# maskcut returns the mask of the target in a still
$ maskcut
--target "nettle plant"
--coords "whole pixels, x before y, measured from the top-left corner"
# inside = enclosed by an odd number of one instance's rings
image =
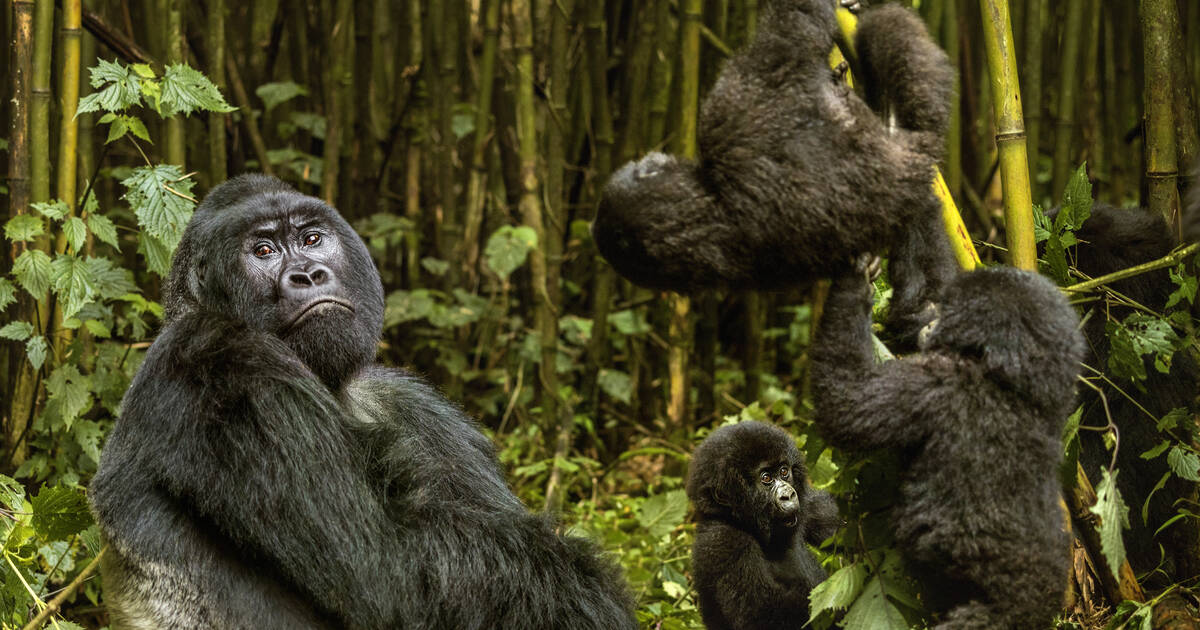
[[[97,467],[102,439],[118,414],[121,398],[140,362],[152,325],[163,315],[161,305],[145,297],[139,286],[167,273],[171,257],[194,210],[193,183],[179,165],[153,164],[141,145],[153,143],[139,115],[149,109],[164,119],[199,111],[233,111],[207,77],[183,64],[168,66],[160,77],[148,66],[102,61],[89,71],[93,93],[80,100],[78,113],[104,112],[98,122],[109,126],[106,144],[123,140],[133,143],[145,164],[106,171],[122,183],[125,206],[102,209],[89,183],[74,211],[63,199],[39,203],[4,223],[4,236],[17,254],[10,273],[0,276],[0,310],[7,323],[0,328],[0,338],[23,344],[25,360],[15,392],[29,402],[13,404],[15,433],[7,436],[6,454],[23,484],[0,474],[0,536],[9,576],[0,587],[0,620],[19,622],[49,590],[48,584],[65,582],[98,552],[98,539],[80,486]],[[25,485],[41,482],[42,491],[26,498]],[[94,580],[83,590],[94,602],[99,595]]]

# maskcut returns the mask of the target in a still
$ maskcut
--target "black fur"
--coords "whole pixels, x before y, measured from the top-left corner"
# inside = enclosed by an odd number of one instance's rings
[[[1000,267],[960,274],[944,291],[938,318],[922,334],[921,353],[876,365],[872,353],[869,286],[860,274],[848,274],[835,281],[813,346],[812,371],[818,426],[833,445],[854,451],[891,448],[900,456],[904,473],[892,518],[897,541],[914,575],[926,586],[931,610],[939,615],[937,630],[1046,629],[1062,606],[1068,578],[1069,544],[1057,471],[1062,457],[1061,432],[1075,401],[1074,388],[1085,346],[1076,314],[1054,284],[1033,273]]]
[[[907,327],[956,270],[932,187],[933,165],[941,157],[948,121],[953,71],[946,56],[931,40],[918,16],[894,4],[868,10],[859,22],[856,45],[873,106],[885,99],[894,109],[898,128],[891,130],[827,65],[837,28],[831,0],[771,0],[765,3],[755,39],[725,66],[703,104],[699,122],[699,162],[654,152],[620,169],[606,184],[593,230],[598,249],[617,271],[638,285],[690,292],[719,285],[737,288],[780,288],[841,272],[858,253],[891,248],[891,269],[896,281],[891,321]]]
[[[1195,518],[1175,522],[1155,539],[1153,535],[1156,529],[1177,513],[1174,500],[1195,493],[1195,484],[1172,474],[1164,487],[1154,491],[1160,479],[1170,471],[1165,455],[1146,461],[1140,455],[1159,444],[1164,436],[1156,429],[1156,420],[1176,408],[1194,409],[1200,369],[1186,350],[1173,354],[1170,372],[1163,375],[1146,360],[1144,395],[1134,383],[1119,380],[1107,369],[1111,348],[1105,329],[1108,319],[1122,320],[1134,310],[1116,301],[1101,301],[1088,306],[1084,328],[1089,350],[1086,362],[1115,380],[1137,403],[1097,380],[1105,394],[1112,420],[1118,427],[1120,439],[1117,455],[1118,487],[1130,508],[1131,531],[1125,537],[1130,563],[1139,573],[1158,567],[1162,558],[1157,542],[1163,543],[1171,563],[1164,566],[1168,574],[1187,579],[1200,570],[1200,559],[1195,558],[1194,544],[1200,535]],[[1120,209],[1096,203],[1086,223],[1074,233],[1081,242],[1070,251],[1076,268],[1094,278],[1163,257],[1175,247],[1175,241],[1161,215],[1142,209]],[[1175,288],[1166,269],[1161,269],[1111,283],[1111,289],[1150,309],[1161,311]],[[1110,466],[1112,459],[1099,432],[1084,430],[1080,432],[1081,462],[1093,481],[1098,480],[1100,468]],[[1081,392],[1084,413],[1081,422],[1085,427],[1106,427],[1108,422],[1101,399],[1095,391],[1085,387]],[[1152,492],[1148,523],[1142,519],[1141,505]]]
[[[694,505],[697,524],[693,553],[693,578],[703,619],[708,630],[747,630],[798,627],[808,620],[809,592],[827,576],[806,544],[817,544],[832,535],[840,521],[834,501],[828,493],[809,487],[804,461],[792,438],[780,428],[762,423],[750,421],[718,428],[696,449],[690,466],[687,493]],[[767,487],[758,479],[763,470],[777,470],[781,465],[791,469],[787,477],[775,481],[794,489],[796,511],[781,515]]]
[[[333,209],[266,176],[242,176],[217,187],[200,206],[181,241],[166,288],[167,324],[149,352],[126,397],[89,495],[110,550],[103,568],[106,599],[114,626],[129,628],[221,629],[262,628],[633,628],[632,605],[620,573],[585,540],[557,535],[548,519],[528,513],[506,485],[491,444],[459,409],[413,375],[372,364],[383,317],[383,288],[363,242]],[[289,326],[298,307],[289,294],[348,299],[353,311],[327,303]],[[251,236],[272,220],[280,229]],[[253,255],[263,240],[274,254]]]

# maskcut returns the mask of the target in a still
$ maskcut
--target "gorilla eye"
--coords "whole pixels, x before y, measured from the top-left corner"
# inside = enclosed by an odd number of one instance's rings
[[[309,246],[315,245],[321,241],[321,235],[316,232],[312,232],[304,236],[304,245]]]
[[[261,243],[256,245],[253,252],[256,257],[262,258],[268,256],[276,251],[269,245],[265,243]]]
[[[789,469],[787,465],[781,466],[778,472],[778,477],[782,479],[786,479],[789,475]]]
[[[760,473],[759,478],[762,484],[771,484],[773,480],[771,475],[769,471],[764,471]]]

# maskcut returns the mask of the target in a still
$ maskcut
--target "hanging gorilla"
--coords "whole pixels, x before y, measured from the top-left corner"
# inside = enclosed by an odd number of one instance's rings
[[[773,289],[839,273],[860,253],[891,249],[889,267],[895,289],[889,320],[898,336],[912,335],[923,326],[926,309],[956,269],[944,231],[939,202],[932,191],[933,166],[943,153],[954,71],[915,13],[891,4],[868,10],[859,22],[855,43],[868,93],[864,103],[827,64],[837,28],[831,0],[770,0],[764,3],[755,40],[726,64],[703,104],[698,125],[698,162],[654,152],[619,169],[606,184],[592,231],[599,251],[618,272],[639,285],[687,292],[717,286]],[[894,110],[896,128],[890,128],[871,110],[886,101]],[[859,0],[842,0],[842,5],[857,8]]]
[[[1061,436],[1067,417],[1075,407],[1074,387],[1085,348],[1078,317],[1054,283],[1036,274],[1002,266],[961,274],[944,290],[937,317],[920,333],[921,352],[876,365],[872,349],[870,286],[861,273],[848,273],[834,281],[811,353],[816,423],[832,445],[858,452],[886,448],[898,453],[904,473],[891,515],[897,542],[912,572],[926,586],[931,610],[939,616],[936,630],[1048,628],[1061,607],[1067,584],[1070,554],[1058,473],[1062,455]]]
[[[413,375],[372,364],[385,306],[380,279],[363,242],[331,207],[268,176],[249,175],[219,185],[201,204],[183,236],[165,287],[166,321],[124,399],[122,415],[110,436],[89,496],[110,550],[103,569],[105,592],[114,628],[473,628],[634,628],[631,601],[619,572],[583,539],[559,536],[546,518],[530,514],[507,487],[491,444],[462,412]]]

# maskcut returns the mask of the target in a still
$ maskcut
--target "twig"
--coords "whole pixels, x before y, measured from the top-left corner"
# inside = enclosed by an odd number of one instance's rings
[[[63,589],[25,626],[22,630],[39,630],[46,620],[59,610],[64,602],[97,570],[100,561],[108,549],[107,546],[102,548],[92,561]]]
[[[1177,250],[1159,259],[1131,267],[1070,286],[1061,288],[1064,292],[1084,292],[1093,290],[1110,283],[1159,269],[1172,267],[1191,255],[1200,250],[1200,244],[1193,244]]]

